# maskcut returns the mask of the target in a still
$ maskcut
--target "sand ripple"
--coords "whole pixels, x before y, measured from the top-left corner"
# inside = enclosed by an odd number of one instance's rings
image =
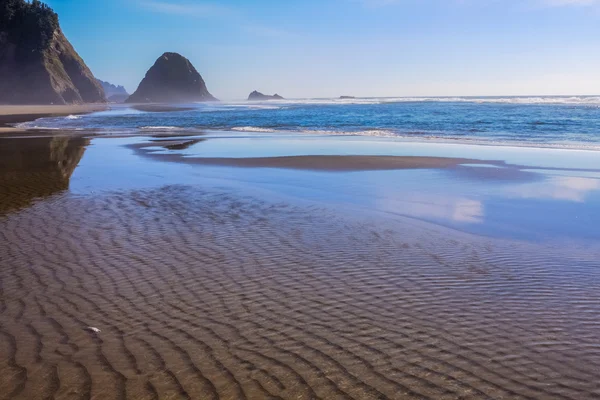
[[[316,206],[270,203],[230,193],[208,193],[188,187],[168,187],[158,190],[85,197],[62,195],[0,218],[0,399],[384,399],[464,399],[487,398],[589,399],[600,397],[600,343],[598,249],[554,250],[537,245],[478,238],[407,219],[390,221],[374,216],[352,216]],[[102,329],[97,335],[86,329],[90,325]]]

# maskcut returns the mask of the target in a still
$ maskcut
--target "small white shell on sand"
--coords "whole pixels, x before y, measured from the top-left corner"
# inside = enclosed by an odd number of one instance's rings
[[[95,327],[90,326],[85,329],[94,333],[100,333],[101,331],[100,329]]]

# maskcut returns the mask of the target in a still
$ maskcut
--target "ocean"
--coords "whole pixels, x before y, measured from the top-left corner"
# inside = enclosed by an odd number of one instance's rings
[[[555,96],[551,97],[465,97],[313,99],[254,102],[241,101],[188,104],[184,111],[146,112],[119,105],[108,111],[88,115],[48,118],[19,125],[26,128],[67,129],[99,129],[108,134],[136,133],[143,131],[207,130],[270,133],[296,133],[334,135],[358,135],[407,139],[413,141],[446,141],[496,145],[517,145],[600,150],[600,96]]]

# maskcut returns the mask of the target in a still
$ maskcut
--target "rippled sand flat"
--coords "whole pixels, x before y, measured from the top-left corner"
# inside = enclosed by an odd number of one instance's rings
[[[553,249],[539,245],[478,237],[410,219],[390,219],[304,204],[275,203],[229,191],[209,191],[187,186],[169,186],[158,189],[87,196],[58,194],[19,211],[0,216],[0,399],[272,399],[487,398],[588,399],[600,397],[600,305],[597,249]],[[98,335],[86,330],[89,325],[100,328]]]

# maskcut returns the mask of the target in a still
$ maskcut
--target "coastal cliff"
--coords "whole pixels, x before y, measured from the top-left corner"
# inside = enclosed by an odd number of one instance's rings
[[[285,99],[281,96],[277,94],[271,95],[266,95],[262,93],[257,91],[252,91],[248,97],[249,102],[250,101],[267,100],[282,100]]]
[[[60,28],[57,14],[48,6],[35,0],[30,3],[23,0],[4,0],[0,6],[0,103],[15,104],[71,104],[105,102],[105,93],[85,63],[67,39]]]
[[[218,100],[210,94],[202,77],[188,59],[177,53],[171,53],[167,52],[158,58],[154,64],[147,72],[136,91],[125,101],[128,103],[180,103],[204,101],[213,101]]]

